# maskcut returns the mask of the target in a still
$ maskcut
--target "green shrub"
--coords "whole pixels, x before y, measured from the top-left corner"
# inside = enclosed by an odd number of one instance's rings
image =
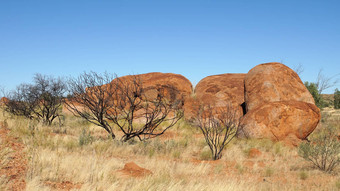
[[[65,145],[64,145],[67,150],[68,151],[72,151],[76,148],[77,148],[78,145],[77,144],[76,138],[75,140],[70,140],[66,141]]]
[[[308,178],[308,174],[304,171],[301,171],[299,174],[300,179],[302,180],[306,180]]]
[[[201,151],[200,155],[200,159],[203,160],[208,160],[212,158],[212,154],[210,150],[205,148]]]
[[[336,109],[340,109],[340,92],[337,88],[334,93],[334,108]]]
[[[90,132],[91,131],[87,132],[85,128],[82,131],[82,132],[79,137],[79,144],[80,146],[87,145],[92,143],[94,138],[93,137]]]
[[[311,82],[305,82],[304,84],[309,91],[313,97],[315,102],[315,105],[321,109],[322,108],[325,106],[324,102],[320,94],[319,93],[318,88],[316,84]]]
[[[265,177],[270,177],[274,174],[274,170],[272,168],[268,167],[267,167],[265,171]]]
[[[174,156],[172,157],[179,159],[181,155],[181,151],[179,150],[175,150],[172,155]]]
[[[278,142],[279,143],[275,143],[273,147],[274,147],[274,151],[275,155],[282,156],[282,149],[283,147],[282,143]]]
[[[152,156],[154,156],[155,152],[155,149],[154,148],[150,148],[148,151],[148,155],[150,159]]]
[[[227,146],[236,135],[238,131],[241,127],[240,121],[236,114],[236,110],[235,110],[229,105],[222,109],[218,109],[213,106],[209,105],[202,105],[200,108],[194,121],[201,131],[204,136],[206,143],[209,147],[211,151],[211,156],[213,160],[217,160],[221,158],[223,149]]]
[[[238,164],[235,166],[239,173],[242,174],[244,173],[245,169],[241,164]]]
[[[309,161],[315,166],[321,170],[326,172],[330,172],[334,170],[340,162],[340,142],[337,138],[334,129],[328,127],[317,135],[311,141],[300,144],[299,149],[299,155],[305,159]]]
[[[335,183],[336,188],[340,190],[340,180],[337,180]]]

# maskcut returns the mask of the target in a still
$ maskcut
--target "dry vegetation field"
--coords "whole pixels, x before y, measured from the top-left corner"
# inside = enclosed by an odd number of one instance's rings
[[[191,190],[249,190],[340,190],[340,171],[338,167],[332,174],[325,173],[313,167],[310,163],[299,156],[297,148],[286,146],[281,143],[274,143],[269,140],[247,140],[235,138],[224,150],[222,159],[215,161],[210,161],[210,151],[198,129],[183,121],[178,123],[164,135],[146,142],[132,141],[123,143],[118,140],[112,141],[102,128],[94,126],[79,118],[69,115],[65,117],[63,126],[55,125],[50,127],[8,114],[0,110],[0,120],[8,129],[6,137],[11,137],[11,140],[0,135],[0,168],[5,170],[12,159],[17,158],[11,141],[15,141],[23,145],[21,162],[19,162],[24,170],[22,177],[26,184],[26,190],[84,190],[93,191],[116,190]],[[340,130],[340,111],[325,109],[321,123],[313,134],[317,134],[324,126],[331,126]],[[151,174],[133,173],[122,170],[127,162],[134,162],[138,165],[151,171]],[[0,173],[0,190],[6,190],[19,175],[8,176]]]

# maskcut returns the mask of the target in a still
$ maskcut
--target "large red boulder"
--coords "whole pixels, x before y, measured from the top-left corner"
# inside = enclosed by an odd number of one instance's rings
[[[115,88],[117,86],[113,85],[119,80],[122,83],[124,87],[130,87],[132,92],[134,87],[133,84],[135,82],[142,86],[147,99],[155,99],[160,94],[164,95],[169,101],[173,101],[177,100],[182,101],[183,105],[185,101],[192,93],[192,84],[188,79],[183,76],[178,74],[166,73],[155,72],[153,73],[149,73],[137,75],[129,75],[120,77],[113,80],[110,84],[106,84],[102,86],[98,87],[90,87],[86,88],[86,92],[89,96],[99,89],[105,90],[103,92],[110,91],[116,91]],[[73,103],[75,108],[82,110],[86,108],[77,103]],[[66,113],[70,113],[64,103],[63,112]],[[73,101],[68,99],[67,101],[71,103]],[[92,96],[96,99],[95,95]],[[112,99],[115,100],[115,98]]]
[[[277,101],[300,101],[309,103],[314,104],[314,100],[312,96],[302,82],[297,73],[288,67],[280,63],[272,62],[258,65],[250,70],[245,77],[245,99],[247,111],[250,111],[266,103]]]
[[[141,81],[146,92],[145,92],[147,96],[152,97],[156,97],[161,90],[163,94],[170,100],[180,99],[184,101],[186,99],[192,94],[192,85],[190,81],[182,75],[178,74],[169,73],[153,72],[154,73],[150,73],[135,75],[131,75],[119,77],[120,80],[125,81],[130,80],[134,77]]]
[[[274,141],[284,141],[293,145],[296,145],[299,140],[303,140],[307,138],[310,133],[315,129],[319,122],[321,117],[319,108],[312,104],[304,102],[296,101],[278,101],[276,102],[272,102],[266,103],[248,112],[243,118],[241,122],[242,126],[242,130],[240,131],[240,135],[251,138],[268,138]]]
[[[195,96],[196,96],[195,100],[187,101],[189,102],[188,107],[193,108],[189,112],[193,112],[197,109],[194,109],[193,106],[202,105],[209,105],[213,107],[220,108],[225,108],[229,106],[236,111],[239,117],[243,116],[243,112],[242,105],[244,102],[244,80],[245,74],[221,74],[219,75],[215,75],[204,78],[196,85],[195,90]],[[187,112],[185,115],[189,115]]]

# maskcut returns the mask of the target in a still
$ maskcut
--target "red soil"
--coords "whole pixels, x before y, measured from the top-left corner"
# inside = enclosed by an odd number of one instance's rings
[[[46,181],[45,184],[46,185],[54,189],[58,190],[62,190],[65,191],[63,190],[69,191],[73,189],[80,189],[82,185],[78,183],[78,184],[73,183],[69,181],[56,182],[50,181]]]
[[[5,124],[1,123],[0,126],[0,138],[4,144],[3,143],[0,147],[2,148],[7,147],[12,151],[10,154],[10,160],[6,165],[6,166],[0,169],[0,176],[4,176],[8,179],[6,187],[8,190],[15,191],[24,190],[26,186],[25,177],[27,169],[27,158],[25,153],[23,152],[24,146],[21,142],[20,144],[19,138],[10,136],[9,134],[9,130]]]

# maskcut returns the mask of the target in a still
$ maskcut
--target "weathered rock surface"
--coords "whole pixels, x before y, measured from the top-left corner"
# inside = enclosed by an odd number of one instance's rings
[[[244,101],[244,82],[245,74],[221,74],[217,75],[209,76],[201,80],[197,85],[195,89],[195,93],[197,98],[204,104],[208,104],[218,106],[216,107],[221,107],[225,106],[230,103],[236,106],[240,106]]]
[[[316,127],[321,117],[319,108],[312,104],[304,102],[296,101],[280,101],[276,102],[272,102],[264,104],[261,106],[248,112],[243,118],[241,122],[243,129],[239,134],[251,138],[269,138],[275,141],[285,141],[291,144],[296,145],[296,141],[305,139]]]
[[[192,85],[190,81],[182,75],[170,73],[152,72],[154,73],[149,73],[136,75],[136,77],[140,79],[146,91],[147,92],[145,92],[148,97],[156,97],[159,92],[162,91],[167,98],[171,100],[180,99],[184,100],[189,97],[192,93]],[[129,76],[123,76],[119,78],[123,81],[131,79],[132,75],[127,75]]]
[[[245,99],[247,111],[251,111],[251,110],[264,104],[269,102],[280,101],[300,101],[309,103],[314,104],[314,100],[312,96],[302,82],[298,75],[293,70],[286,66],[280,63],[272,62],[258,65],[250,70],[245,77]]]
[[[189,100],[189,104],[185,108],[187,109],[186,114],[192,116],[187,113],[192,113],[198,109],[193,107],[201,104],[202,105],[209,105],[214,107],[219,108],[230,106],[233,110],[237,110],[238,117],[241,117],[243,114],[243,110],[241,105],[244,103],[244,80],[245,74],[222,74],[218,75],[209,76],[203,79],[199,82],[195,88],[195,92],[196,100]]]
[[[161,93],[170,101],[176,100],[180,100],[184,103],[187,98],[192,94],[192,85],[190,81],[182,75],[170,73],[166,73],[154,72],[155,73],[150,73],[135,75],[130,75],[119,77],[119,79],[124,83],[128,83],[132,82],[134,76],[136,80],[141,82],[142,86],[143,85],[146,97],[151,99],[156,98],[159,93]],[[64,105],[63,112],[70,113]],[[104,89],[110,87],[106,84],[102,86]],[[76,107],[82,108],[82,106],[75,104]],[[110,83],[114,83],[115,79]]]

